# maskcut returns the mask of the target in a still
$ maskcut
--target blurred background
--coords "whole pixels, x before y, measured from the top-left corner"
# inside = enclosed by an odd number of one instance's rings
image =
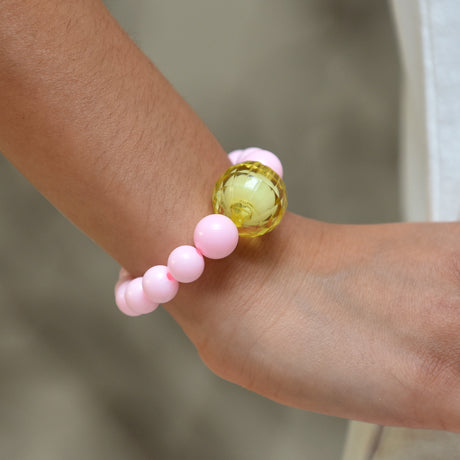
[[[326,460],[339,459],[346,432],[346,421],[281,406],[218,378],[203,365],[191,343],[163,310],[139,320],[128,320],[116,310],[111,292],[119,269],[109,257],[56,211],[4,158],[0,159],[0,458],[11,460],[138,459],[177,459]],[[199,114],[227,150],[255,145],[275,151],[283,160],[291,212],[332,222],[369,223],[399,220],[397,161],[398,89],[399,72],[391,12],[387,3],[364,0],[238,0],[227,2],[212,0],[139,0],[135,1],[105,0],[106,5],[130,35]]]

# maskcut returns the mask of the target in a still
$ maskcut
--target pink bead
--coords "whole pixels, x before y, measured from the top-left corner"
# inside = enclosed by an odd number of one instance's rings
[[[127,281],[128,280],[133,279],[133,278],[125,268],[121,267],[120,271],[119,272],[119,282]]]
[[[158,307],[158,303],[155,303],[148,298],[145,294],[142,285],[142,277],[138,277],[128,282],[125,292],[125,298],[127,307],[134,312],[138,314],[145,314],[149,313],[153,311]]]
[[[240,149],[239,150],[235,150],[229,153],[228,155],[229,159],[233,165],[234,165],[240,162],[239,159],[242,154],[245,151]]]
[[[123,281],[117,283],[115,287],[115,300],[117,306],[121,312],[128,316],[139,316],[141,313],[136,313],[130,309],[127,305],[125,298],[125,292],[129,281]]]
[[[221,214],[211,214],[200,220],[197,225],[194,232],[194,239],[195,245],[204,256],[213,259],[218,259],[226,257],[233,252],[237,245],[238,241],[238,229],[231,219]]]
[[[172,277],[168,270],[168,267],[161,265],[153,266],[144,274],[142,283],[143,285],[144,291],[148,298],[157,303],[165,303],[173,299],[177,293],[178,289],[178,281]]]
[[[277,156],[271,152],[266,150],[255,147],[246,149],[242,154],[239,155],[238,162],[251,161],[257,161],[274,170],[282,179],[283,175],[283,168],[281,162]]]
[[[178,281],[182,283],[189,283],[198,279],[203,272],[205,263],[203,256],[199,253],[195,247],[188,245],[182,245],[173,250],[169,255],[167,267],[172,276]]]

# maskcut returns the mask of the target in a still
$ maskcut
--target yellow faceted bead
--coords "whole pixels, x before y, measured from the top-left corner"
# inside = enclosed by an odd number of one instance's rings
[[[287,198],[285,184],[278,174],[268,167],[256,161],[248,161],[231,166],[220,178],[215,185],[212,199],[214,212],[223,214],[230,218],[238,228],[240,236],[256,237],[271,231],[281,220],[287,206]]]

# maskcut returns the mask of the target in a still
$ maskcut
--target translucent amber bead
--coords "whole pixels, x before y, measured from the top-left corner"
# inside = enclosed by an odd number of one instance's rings
[[[287,206],[286,188],[282,179],[270,168],[256,161],[247,161],[230,167],[220,178],[215,185],[212,198],[214,212],[223,214],[230,218],[238,228],[239,235],[254,237],[267,233],[279,224]]]

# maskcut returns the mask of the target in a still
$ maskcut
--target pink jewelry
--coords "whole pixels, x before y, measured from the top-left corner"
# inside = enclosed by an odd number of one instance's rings
[[[212,199],[215,213],[202,218],[196,226],[193,234],[194,246],[184,245],[175,248],[170,254],[166,265],[157,265],[148,269],[142,277],[133,278],[125,269],[121,268],[118,281],[115,286],[115,300],[120,311],[129,316],[137,316],[152,312],[161,304],[172,300],[178,292],[179,283],[189,283],[198,279],[204,271],[205,262],[203,258],[220,259],[229,255],[235,250],[240,236],[259,236],[272,230],[281,220],[287,206],[287,200],[285,186],[282,180],[283,170],[281,163],[277,156],[268,151],[254,147],[243,150],[235,150],[228,155],[232,165],[219,179],[215,186]]]

